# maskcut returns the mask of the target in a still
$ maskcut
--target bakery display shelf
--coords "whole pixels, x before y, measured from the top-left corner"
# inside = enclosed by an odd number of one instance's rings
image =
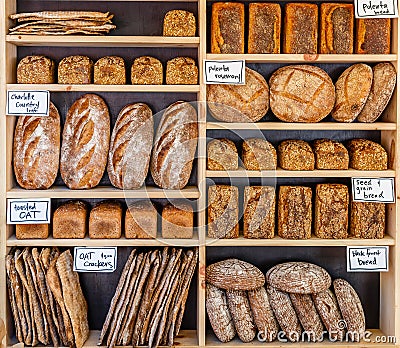
[[[281,64],[286,63],[312,63],[316,62],[321,63],[340,63],[379,62],[393,62],[397,61],[397,54],[380,55],[376,54],[363,55],[359,54],[345,54],[341,55],[335,54],[265,54],[207,54],[206,57],[211,60],[245,60],[249,63],[277,63]]]
[[[137,92],[159,92],[166,93],[170,92],[177,93],[197,93],[201,90],[199,85],[99,85],[95,84],[75,85],[49,84],[7,84],[7,90],[34,91],[38,91],[47,90],[51,92]]]
[[[324,170],[302,171],[296,171],[284,170],[280,168],[276,170],[252,171],[245,170],[244,168],[239,168],[239,170],[219,171],[207,170],[206,175],[208,177],[219,177],[223,178],[226,177],[231,178],[252,177],[256,178],[265,177],[378,177],[395,177],[395,170],[373,171],[365,171],[352,169],[344,170]]]
[[[371,130],[369,131],[378,130],[396,130],[396,123],[392,122],[386,122],[364,123],[359,122],[349,123],[330,122],[308,123],[296,123],[274,122],[243,123],[209,122],[207,122],[207,129],[212,130],[212,129],[231,130],[233,129],[238,130]]]
[[[17,187],[8,190],[7,194],[7,198],[72,198],[70,199],[77,198],[87,199],[94,198],[102,198],[106,199],[119,198],[178,198],[199,198],[200,194],[198,188],[194,186],[188,186],[181,190],[166,190],[155,187],[147,187],[136,190],[123,190],[108,186],[99,186],[91,189],[83,190],[71,190],[64,186],[56,186],[46,190],[28,190]]]
[[[362,239],[358,238],[336,239],[325,239],[317,238],[314,234],[310,239],[298,240],[284,239],[278,236],[271,239],[251,239],[242,237],[231,239],[220,239],[206,238],[206,247],[235,246],[257,247],[264,246],[296,246],[300,247],[311,246],[386,246],[391,246],[395,245],[395,239],[391,236],[387,235],[381,239]]]
[[[200,37],[174,37],[152,36],[56,36],[22,35],[6,35],[6,42],[20,46],[44,46],[95,47],[197,47],[200,43]]]

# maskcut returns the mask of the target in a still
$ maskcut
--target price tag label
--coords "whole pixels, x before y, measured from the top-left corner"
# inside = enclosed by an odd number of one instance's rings
[[[398,18],[398,9],[397,0],[355,0],[355,18]]]
[[[7,91],[7,115],[14,116],[23,116],[27,115],[36,116],[49,116],[50,95],[49,91]]]
[[[388,246],[362,247],[357,247],[347,246],[347,272],[388,272],[388,264],[389,248]]]
[[[359,202],[367,202],[390,203],[395,203],[394,178],[352,178],[352,186],[353,200]]]
[[[117,247],[74,247],[74,271],[81,272],[114,272],[116,268],[117,262]]]
[[[245,84],[245,60],[216,60],[218,61],[210,60],[204,60],[204,66],[205,78],[206,84],[222,84],[241,85]]]
[[[44,198],[42,199],[7,199],[7,224],[50,224],[50,218],[51,198]]]

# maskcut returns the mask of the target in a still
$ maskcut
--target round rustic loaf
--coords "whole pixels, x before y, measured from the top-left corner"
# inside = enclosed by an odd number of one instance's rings
[[[365,64],[360,63],[351,66],[343,72],[335,84],[336,92],[336,96],[335,105],[332,111],[332,116],[336,121],[343,122],[351,122],[359,115],[365,104],[370,93],[373,75],[371,67]]]
[[[290,293],[309,294],[323,291],[329,288],[331,284],[331,278],[326,270],[314,264],[303,262],[288,262],[279,264],[273,267],[267,272],[266,277],[267,284],[268,284],[282,291]]]
[[[264,285],[265,281],[263,274],[257,267],[247,262],[236,259],[228,259],[209,265],[206,270],[206,280],[211,284],[220,288],[228,290],[252,290],[260,287]]]
[[[287,122],[305,122],[310,123],[319,122],[329,114],[334,106],[335,98],[335,89],[332,81],[328,74],[323,70],[315,66],[305,65],[294,65],[283,67],[274,72],[269,81],[270,91],[270,104],[272,112],[281,120]]]
[[[225,122],[238,122],[247,123],[259,121],[267,112],[269,108],[269,87],[264,77],[257,72],[246,67],[245,72],[246,81],[244,85],[227,85],[221,84],[207,85],[207,103],[210,112],[215,119]]]

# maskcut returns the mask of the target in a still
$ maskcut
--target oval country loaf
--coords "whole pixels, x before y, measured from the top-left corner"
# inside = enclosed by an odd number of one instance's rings
[[[140,103],[126,105],[120,112],[113,130],[110,143],[110,149],[108,155],[108,164],[107,171],[112,185],[121,189],[137,189],[142,186],[146,178],[148,171],[153,141],[153,117],[151,109],[145,104]]]
[[[278,289],[289,293],[308,294],[320,292],[329,288],[331,284],[331,278],[326,270],[314,264],[303,262],[287,262],[276,265],[267,272],[266,277],[267,284],[268,284]]]
[[[259,121],[267,112],[269,108],[269,87],[264,77],[257,72],[246,67],[245,72],[246,81],[244,85],[231,85],[217,84],[207,85],[207,102],[210,113],[217,120],[225,122],[238,122],[249,123]]]
[[[359,115],[365,104],[370,93],[373,75],[371,67],[365,64],[355,64],[346,69],[340,76],[335,85],[336,95],[335,105],[332,111],[332,116],[336,121],[343,122],[352,122]]]
[[[373,67],[373,79],[371,89],[364,107],[356,119],[361,122],[373,122],[377,120],[384,110],[392,97],[396,83],[396,70],[392,63],[388,62],[380,63]]]
[[[209,265],[206,269],[206,281],[211,284],[220,288],[228,290],[252,290],[260,287],[264,285],[265,281],[263,274],[257,267],[247,262],[236,259],[228,259]]]
[[[61,131],[60,120],[60,116],[57,109],[52,102],[50,105],[48,117],[43,117],[27,116],[19,117],[17,123],[14,134],[13,153],[13,161],[14,171],[18,184],[25,189],[48,189],[54,182],[58,173],[60,148],[60,135]]]
[[[319,122],[329,114],[334,106],[335,98],[335,87],[329,75],[323,70],[315,66],[305,65],[284,66],[273,73],[269,81],[270,91],[270,106],[273,113],[281,120],[287,122],[303,122],[310,123]]]
[[[187,102],[179,101],[172,104],[165,110],[157,130],[154,143],[150,166],[151,174],[156,185],[164,189],[181,189],[187,185],[191,174],[193,162],[197,145],[198,131],[196,110]]]
[[[108,108],[106,104],[102,98],[93,94],[86,94],[79,98],[70,108],[67,114],[66,121],[64,126],[61,153],[61,160],[60,169],[62,178],[67,186],[71,189],[85,189],[95,187],[100,182],[106,166],[109,147],[110,135],[110,118]]]

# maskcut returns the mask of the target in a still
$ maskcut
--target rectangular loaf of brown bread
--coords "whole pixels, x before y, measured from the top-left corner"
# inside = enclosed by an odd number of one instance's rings
[[[162,214],[162,238],[179,238],[188,239],[193,238],[193,209],[191,205],[187,203],[174,202],[174,203],[166,205],[163,209]]]
[[[325,139],[318,139],[313,142],[313,149],[315,157],[315,168],[321,170],[344,170],[348,169],[349,165],[349,156],[348,152],[346,148],[343,144],[333,140]]]
[[[235,143],[228,139],[222,138],[220,139],[214,139],[210,141],[207,145],[207,169],[212,170],[238,170],[238,152]]]
[[[58,66],[58,84],[92,84],[93,66],[93,61],[89,57],[85,56],[81,56],[71,56],[63,58],[60,62]]]
[[[94,84],[109,85],[122,85],[126,83],[126,78],[125,63],[122,57],[114,56],[107,56],[101,58],[95,63],[94,68]]]
[[[17,72],[17,83],[24,84],[51,84],[55,83],[55,65],[54,61],[47,57],[43,56],[26,56],[18,63]]]
[[[49,224],[17,224],[15,227],[15,234],[17,239],[44,239],[48,238],[49,234]]]
[[[113,201],[103,201],[94,206],[90,213],[89,222],[89,237],[95,239],[113,239],[121,237],[122,223],[122,215],[123,213],[122,208],[119,202]]]
[[[131,72],[131,80],[132,84],[147,85],[163,85],[163,67],[161,62],[157,59],[153,57],[147,56],[143,56],[135,59],[132,65]]]
[[[356,202],[352,201],[351,206],[351,212],[350,235],[357,238],[374,239],[380,239],[384,237],[385,233],[385,203],[365,202]]]
[[[166,75],[166,84],[188,84],[186,85],[193,84],[198,84],[198,69],[195,60],[191,58],[187,57],[177,57],[172,59],[167,62]]]
[[[71,201],[65,203],[60,206],[54,211],[53,218],[53,238],[85,238],[87,231],[87,225],[88,206],[84,202],[80,201]]]
[[[144,201],[139,201],[129,204],[125,217],[125,237],[128,238],[142,239],[157,238],[157,211],[154,206],[150,201],[146,201],[142,200]]]
[[[374,18],[364,19],[360,18],[356,20],[356,53],[361,54],[390,54],[391,50],[391,18]]]

